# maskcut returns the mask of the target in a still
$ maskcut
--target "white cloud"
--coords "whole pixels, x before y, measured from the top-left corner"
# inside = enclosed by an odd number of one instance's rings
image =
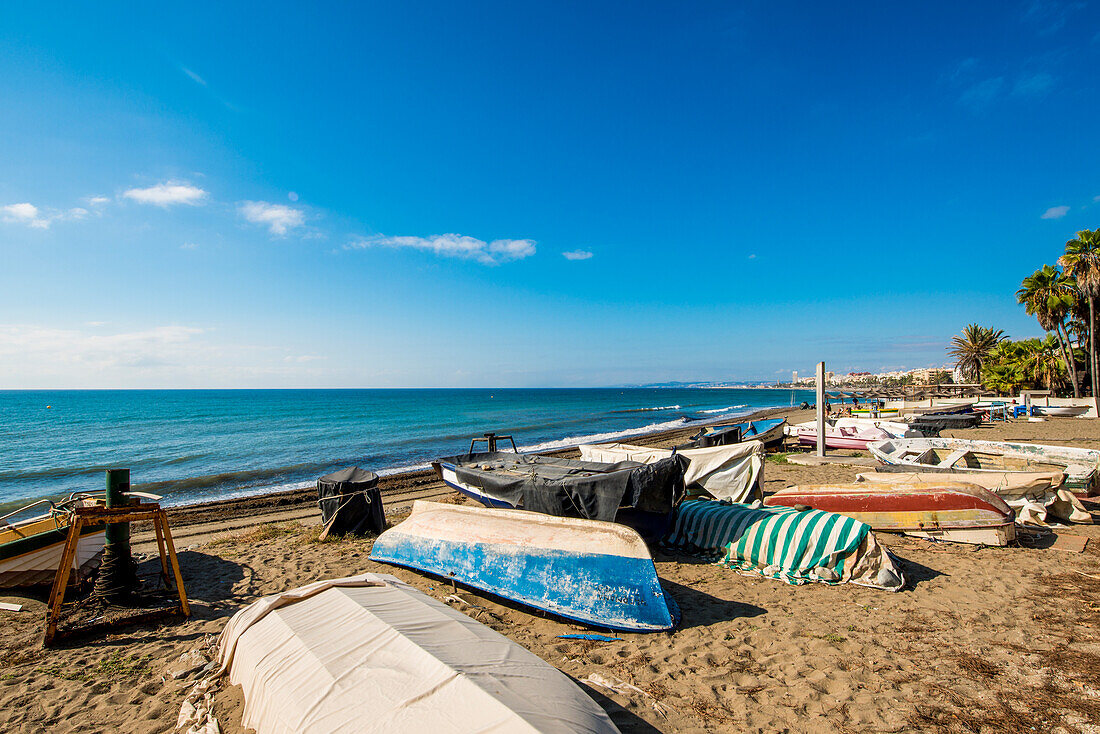
[[[68,216],[73,219],[82,219],[90,213],[87,209],[79,207],[75,207],[68,210]]]
[[[1041,216],[1042,219],[1058,219],[1064,217],[1068,212],[1071,207],[1063,205],[1061,206],[1056,206],[1048,208]]]
[[[26,202],[0,206],[0,214],[5,222],[24,224],[32,228],[47,229],[50,224],[50,219],[40,216],[40,210],[35,206]]]
[[[51,365],[55,368],[109,370],[124,367],[154,367],[186,359],[189,342],[205,330],[186,326],[161,326],[139,331],[109,334],[22,325],[0,325],[0,365],[26,368],[34,364]],[[89,326],[98,326],[103,322],[90,322]]]
[[[102,196],[95,196],[91,197],[87,197],[85,200],[87,203],[93,206],[101,206],[106,204],[110,202],[110,198]]]
[[[960,102],[969,106],[976,108],[984,107],[989,104],[1000,95],[1005,85],[1004,77],[993,77],[972,85],[963,92],[960,97]]]
[[[498,265],[506,262],[518,260],[534,255],[536,251],[536,242],[529,239],[504,239],[488,242],[469,236],[450,233],[426,237],[410,236],[398,236],[394,237],[379,235],[358,240],[346,245],[344,249],[360,249],[374,247],[409,248],[431,252],[440,256],[474,260],[484,265]]]
[[[146,188],[133,188],[124,192],[122,196],[144,204],[151,204],[165,208],[169,206],[178,204],[199,205],[208,197],[208,193],[202,189],[185,183],[175,182],[166,182]]]
[[[593,257],[593,252],[578,249],[577,250],[561,252],[562,254],[567,260],[574,261],[586,260]]]
[[[240,214],[249,222],[266,226],[272,234],[281,236],[286,234],[289,230],[304,223],[304,215],[301,210],[278,204],[273,204],[262,201],[244,201],[239,208]]]
[[[193,250],[198,248],[198,244],[193,242],[183,243],[180,247],[180,249],[187,250]]]
[[[187,76],[195,82],[202,86],[207,86],[207,82],[201,77],[196,73],[189,69],[185,67],[180,67],[181,71]]]
[[[1051,75],[1044,73],[1035,73],[1020,77],[1015,83],[1013,89],[1012,94],[1016,96],[1032,96],[1042,94],[1051,88],[1054,83],[1054,79]]]

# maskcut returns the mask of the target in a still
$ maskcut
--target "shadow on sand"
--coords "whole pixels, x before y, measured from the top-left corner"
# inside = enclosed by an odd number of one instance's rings
[[[685,629],[708,626],[715,623],[741,618],[748,618],[766,614],[768,610],[754,605],[741,602],[721,599],[695,589],[661,578],[661,585],[680,607],[682,619],[678,629]]]

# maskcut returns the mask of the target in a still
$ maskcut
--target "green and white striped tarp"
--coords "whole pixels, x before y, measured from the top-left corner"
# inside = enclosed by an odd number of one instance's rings
[[[667,545],[690,552],[709,554],[719,559],[722,565],[794,584],[801,584],[812,581],[834,584],[853,580],[873,586],[893,589],[895,580],[884,577],[879,573],[885,567],[902,584],[901,578],[885,551],[879,548],[868,525],[846,516],[815,510],[800,511],[784,507],[768,507],[712,501],[686,501],[679,506],[673,526],[665,541]],[[857,565],[859,574],[867,578],[853,578]],[[870,553],[877,557],[864,558]]]

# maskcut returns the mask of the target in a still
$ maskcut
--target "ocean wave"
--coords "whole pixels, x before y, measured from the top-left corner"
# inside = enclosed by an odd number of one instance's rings
[[[258,485],[244,486],[233,489],[217,491],[216,496],[189,495],[182,497],[168,496],[160,503],[164,506],[181,507],[200,504],[214,500],[242,499],[262,496],[284,492],[312,488],[316,486],[317,479],[291,482],[270,485]],[[431,468],[430,463],[421,463],[375,470],[376,474],[381,477],[410,472],[425,470]]]
[[[730,406],[723,408],[718,409],[702,410],[698,412],[705,414],[713,414],[722,413],[730,411],[744,408],[749,406],[746,404],[742,404],[738,405]]]
[[[293,465],[264,469],[254,469],[226,472],[185,478],[133,484],[134,490],[156,493],[174,492],[206,489],[230,484],[247,485],[287,475],[320,471],[332,465],[329,463],[303,463]]]
[[[526,453],[545,451],[571,447],[582,444],[612,441],[616,439],[678,428],[692,422],[686,416],[677,419],[619,431],[583,435],[548,441],[533,445],[519,447],[520,451]]]
[[[615,410],[608,412],[617,414],[626,413],[647,412],[669,410],[676,410],[681,409],[682,405],[671,405],[667,406],[658,406],[638,408]]]

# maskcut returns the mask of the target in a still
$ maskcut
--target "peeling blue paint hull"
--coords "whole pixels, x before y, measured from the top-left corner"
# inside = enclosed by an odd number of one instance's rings
[[[555,517],[520,511],[494,511],[418,501],[409,519],[382,534],[374,543],[370,559],[430,573],[543,611],[600,628],[639,632],[671,630],[679,621],[675,605],[660,587],[655,567],[642,539],[633,531],[617,524]]]

